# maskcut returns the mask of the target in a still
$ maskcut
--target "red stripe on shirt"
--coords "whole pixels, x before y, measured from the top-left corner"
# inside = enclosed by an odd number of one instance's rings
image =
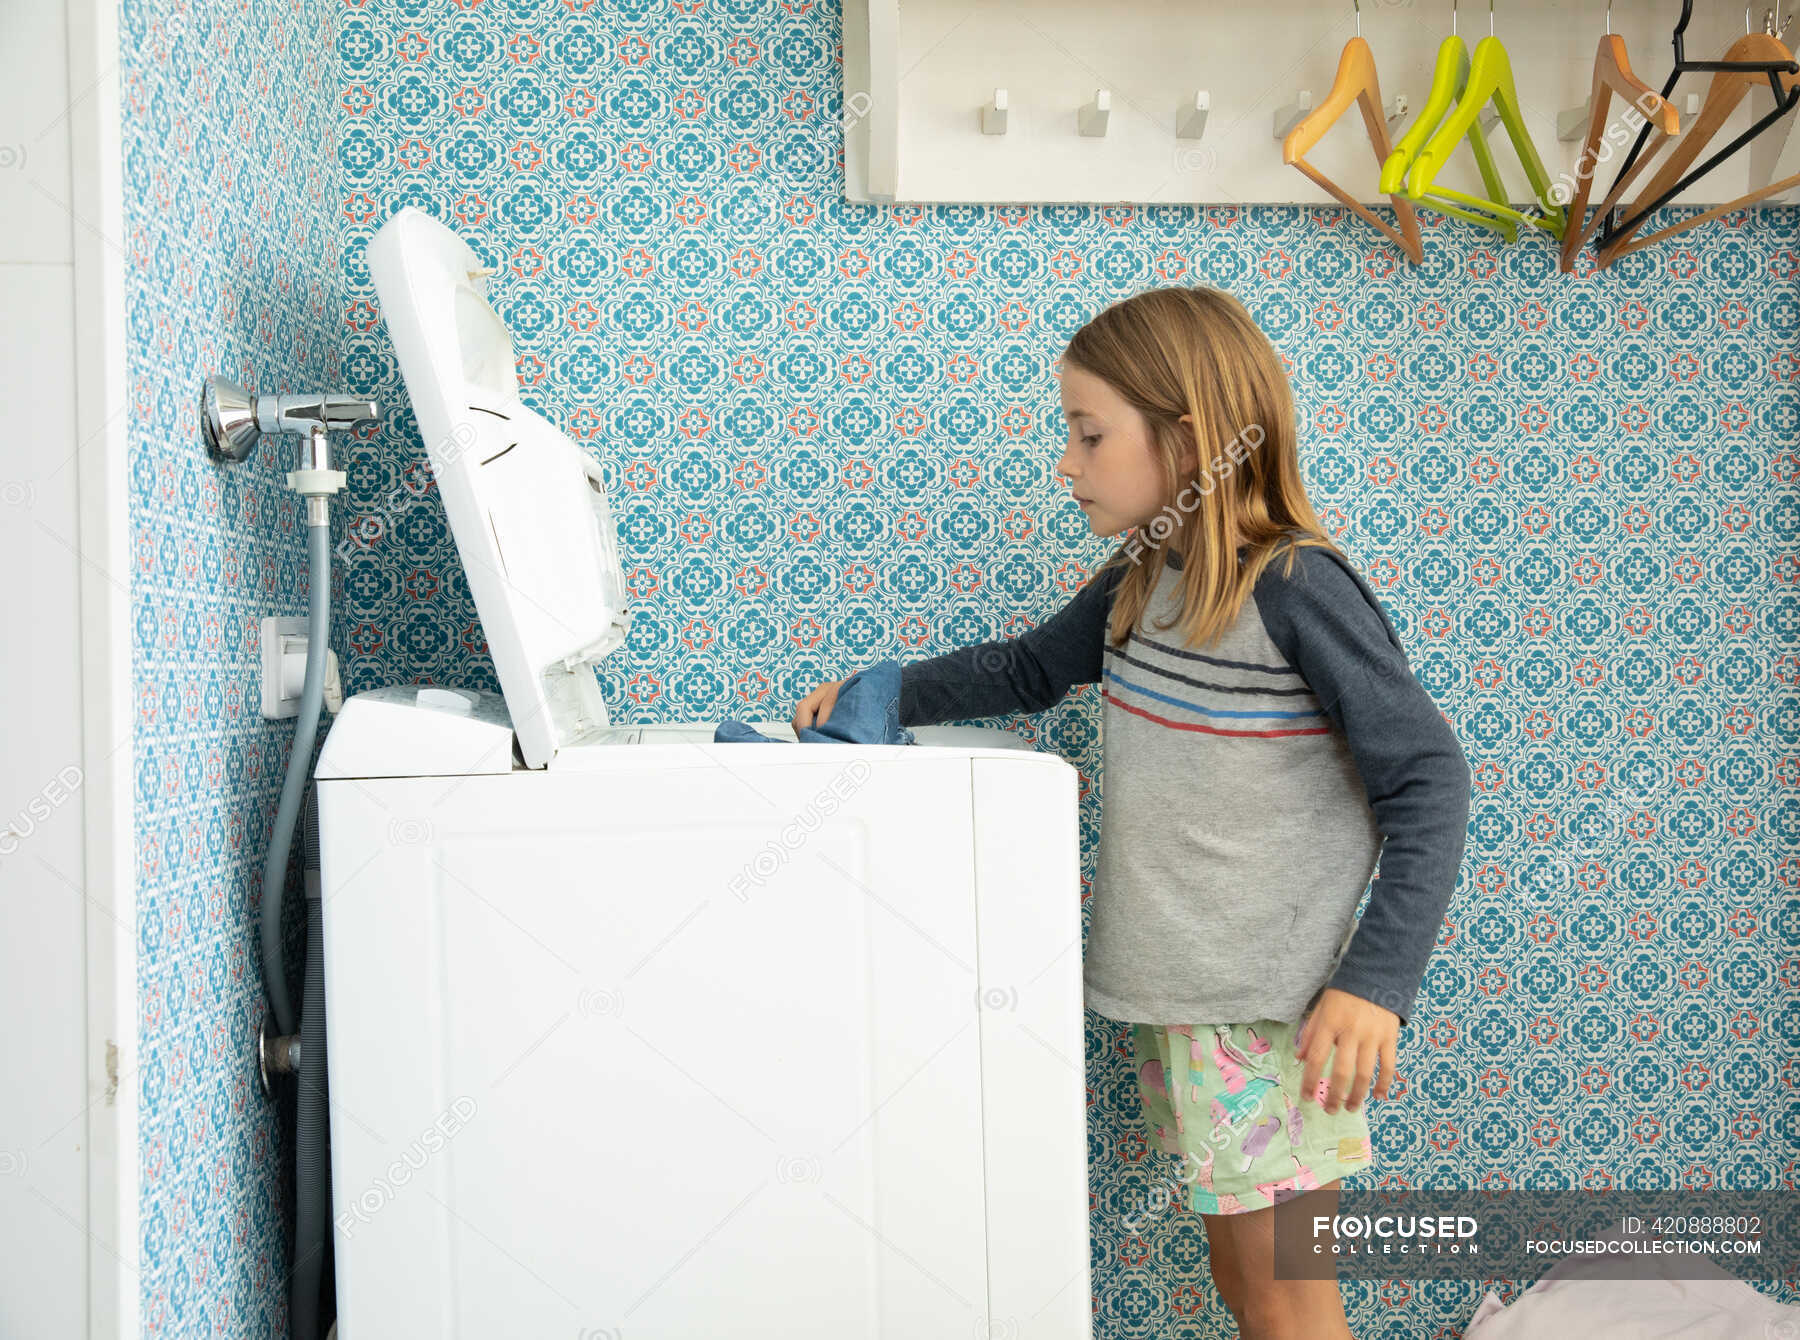
[[[1233,730],[1216,728],[1199,723],[1179,722],[1157,715],[1142,708],[1127,703],[1103,687],[1102,696],[1105,701],[1110,701],[1122,709],[1173,729],[1194,731],[1221,736],[1267,738],[1328,734],[1332,728],[1328,725],[1320,727],[1261,730]]]

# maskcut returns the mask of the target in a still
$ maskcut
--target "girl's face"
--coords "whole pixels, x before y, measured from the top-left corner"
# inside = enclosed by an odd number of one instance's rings
[[[1163,509],[1161,470],[1149,423],[1109,383],[1081,368],[1065,363],[1059,388],[1069,437],[1056,471],[1068,479],[1093,532],[1104,535],[1119,534],[1148,522]],[[1190,449],[1183,463],[1183,478],[1191,476],[1196,456]],[[1190,424],[1191,417],[1183,415],[1181,423]]]

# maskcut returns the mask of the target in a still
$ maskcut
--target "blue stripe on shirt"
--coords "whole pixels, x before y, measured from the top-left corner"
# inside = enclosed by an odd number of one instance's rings
[[[1322,708],[1307,711],[1259,710],[1230,710],[1211,708],[1170,695],[1156,692],[1124,678],[1109,668],[1105,673],[1108,680],[1148,697],[1168,704],[1211,717],[1250,718],[1295,718],[1318,717],[1323,714]]]

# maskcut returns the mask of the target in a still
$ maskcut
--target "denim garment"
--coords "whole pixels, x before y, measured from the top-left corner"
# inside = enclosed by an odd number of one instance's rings
[[[799,743],[842,743],[910,745],[915,742],[912,732],[899,723],[900,664],[890,657],[855,673],[842,683],[828,719],[821,725],[801,727],[796,731]],[[726,719],[716,728],[714,742],[788,742],[767,737],[740,720]]]

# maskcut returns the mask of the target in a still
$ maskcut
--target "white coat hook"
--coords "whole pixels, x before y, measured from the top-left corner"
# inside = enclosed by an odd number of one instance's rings
[[[1003,135],[1007,132],[1008,118],[1008,91],[1004,88],[996,88],[992,101],[981,109],[981,132],[988,135]]]
[[[1110,90],[1097,88],[1094,100],[1080,108],[1078,115],[1078,128],[1080,135],[1088,137],[1101,137],[1106,134],[1110,112]]]
[[[1557,115],[1557,134],[1560,141],[1584,140],[1592,109],[1592,98],[1591,93],[1581,105],[1559,111]]]
[[[1309,90],[1302,90],[1297,100],[1276,110],[1273,115],[1273,135],[1276,140],[1285,140],[1290,131],[1313,109],[1313,93]]]
[[[1176,116],[1176,135],[1178,139],[1197,140],[1203,136],[1210,106],[1210,93],[1203,90],[1195,93],[1192,103],[1178,106]]]
[[[1387,121],[1392,122],[1405,116],[1409,109],[1409,103],[1407,97],[1403,92],[1384,102],[1384,116]]]

